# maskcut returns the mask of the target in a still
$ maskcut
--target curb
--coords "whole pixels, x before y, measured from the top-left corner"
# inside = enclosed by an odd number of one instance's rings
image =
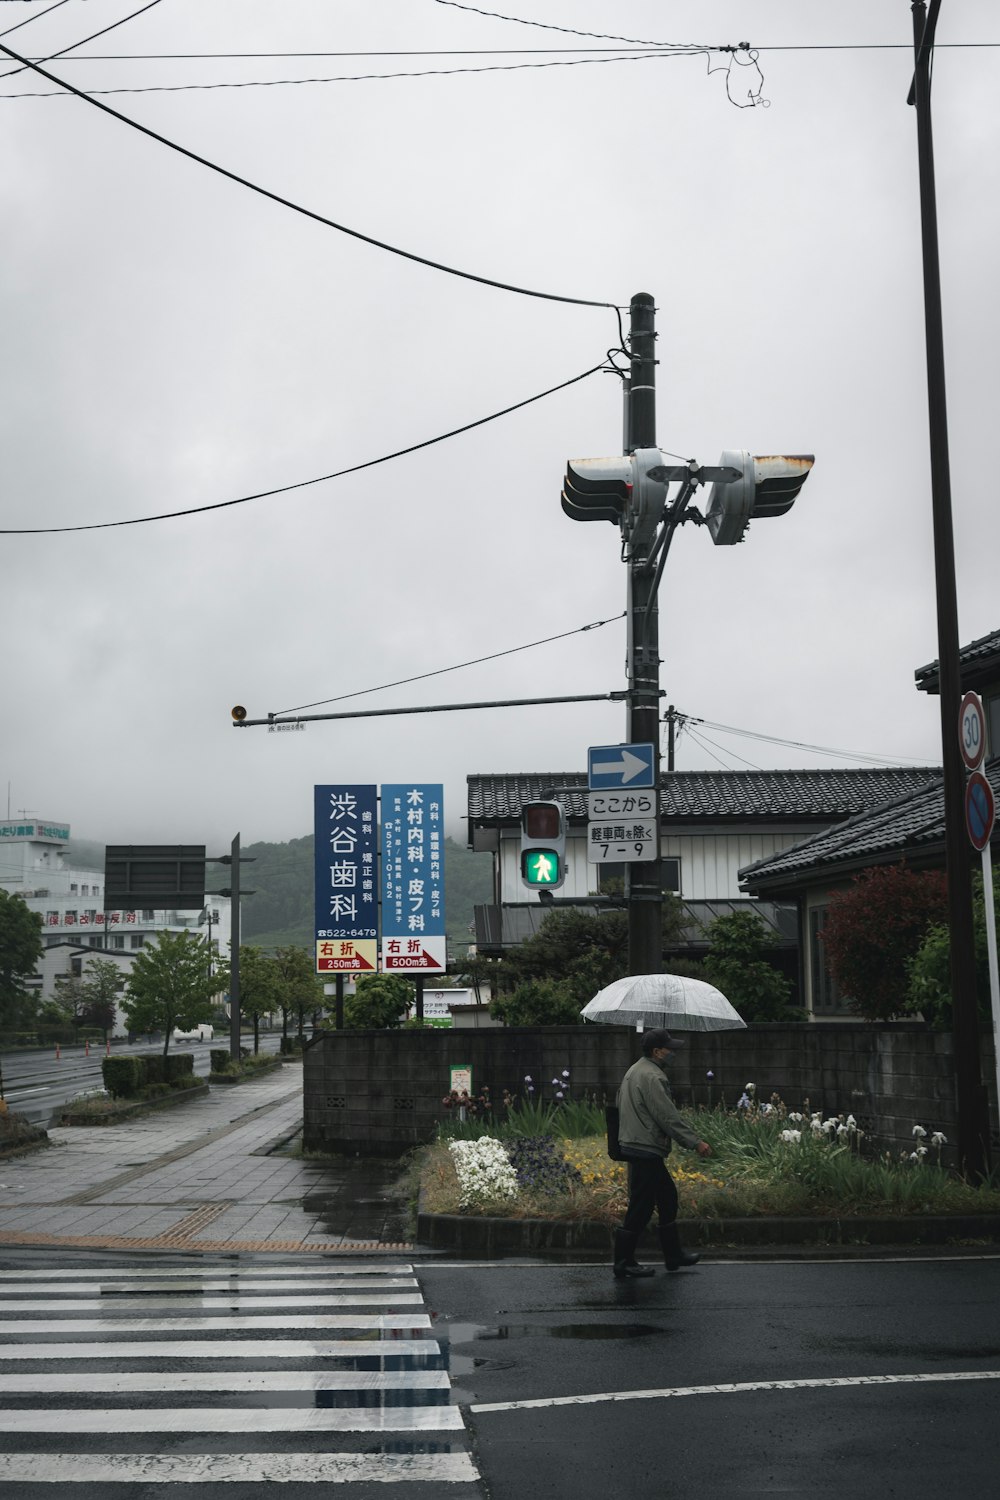
[[[253,1081],[259,1078],[281,1070],[284,1065],[283,1059],[277,1061],[270,1065],[256,1067],[246,1073],[238,1074],[221,1074],[210,1072],[207,1079],[210,1084],[231,1085],[233,1086]]]
[[[910,1247],[951,1245],[970,1241],[1000,1243],[1000,1214],[980,1215],[831,1218],[681,1219],[678,1224],[689,1244],[701,1246],[762,1248],[791,1247],[885,1246]],[[612,1227],[595,1221],[563,1221],[532,1219],[511,1219],[428,1213],[418,1210],[415,1238],[420,1245],[473,1258],[548,1253],[565,1256],[580,1252],[607,1254],[611,1244]],[[641,1243],[653,1247],[657,1241],[649,1231]]]

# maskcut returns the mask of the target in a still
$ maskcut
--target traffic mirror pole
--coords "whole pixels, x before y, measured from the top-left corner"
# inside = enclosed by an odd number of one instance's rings
[[[659,857],[660,701],[656,570],[649,556],[655,540],[654,536],[630,538],[627,562],[628,685],[627,742],[653,744],[653,781],[656,803],[657,859],[626,864],[625,879],[629,936],[629,971],[633,974],[662,972],[662,907],[661,862]],[[655,376],[655,304],[652,295],[638,292],[630,303],[630,369],[625,388],[625,453],[656,447]]]

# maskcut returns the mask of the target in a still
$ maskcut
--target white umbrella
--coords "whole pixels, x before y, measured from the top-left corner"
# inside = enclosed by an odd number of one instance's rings
[[[671,974],[647,974],[622,978],[601,989],[580,1012],[587,1019],[598,1022],[682,1031],[711,1031],[745,1028],[746,1024],[722,992],[705,981]]]

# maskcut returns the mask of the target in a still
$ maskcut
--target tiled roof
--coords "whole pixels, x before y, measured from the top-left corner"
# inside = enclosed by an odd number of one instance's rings
[[[741,887],[751,891],[785,889],[807,877],[818,878],[830,877],[868,865],[906,857],[926,858],[943,852],[945,832],[943,782],[940,776],[922,789],[861,814],[777,854],[744,867],[739,871]],[[983,769],[1000,803],[1000,759],[994,759]]]
[[[974,687],[983,676],[1000,673],[1000,630],[996,630],[960,648],[959,663],[963,687]],[[915,679],[918,690],[934,694],[939,693],[939,662],[935,660],[915,671]]]
[[[930,769],[894,768],[764,771],[680,771],[661,775],[661,803],[663,816],[675,821],[688,820],[824,821],[840,820],[926,785],[937,773]],[[570,818],[586,819],[587,777],[581,771],[514,774],[473,774],[468,777],[468,816],[471,822],[488,824],[518,822],[523,803],[557,794]]]

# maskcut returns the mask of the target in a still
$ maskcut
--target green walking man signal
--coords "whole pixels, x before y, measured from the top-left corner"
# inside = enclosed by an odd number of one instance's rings
[[[565,815],[562,805],[553,801],[539,801],[523,804],[521,812],[521,838],[520,869],[522,884],[530,889],[556,889],[564,883],[566,875],[565,834]]]

